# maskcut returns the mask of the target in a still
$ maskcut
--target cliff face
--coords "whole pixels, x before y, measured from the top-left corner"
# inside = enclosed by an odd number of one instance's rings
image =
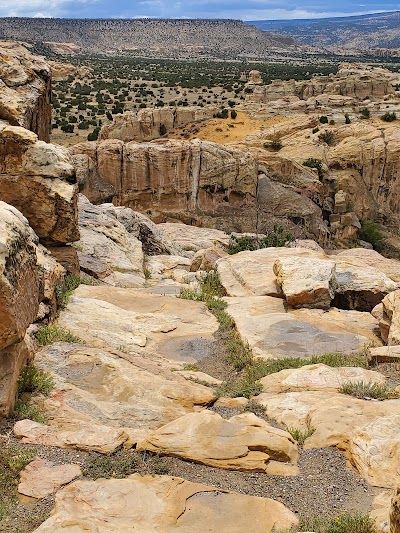
[[[77,187],[75,183],[75,172],[69,154],[65,149],[48,143],[51,111],[50,100],[50,69],[43,59],[34,56],[19,43],[0,43],[0,307],[0,415],[8,415],[14,407],[18,380],[21,370],[33,353],[29,338],[25,333],[30,324],[36,320],[41,302],[50,310],[55,306],[55,290],[66,272],[38,241],[48,246],[58,246],[58,253],[62,256],[63,245],[79,239],[77,208]]]
[[[109,124],[102,127],[99,137],[100,140],[113,139],[118,139],[125,142],[134,141],[142,142],[154,140],[175,128],[180,128],[192,123],[212,118],[217,112],[217,108],[210,106],[206,107],[190,106],[192,107],[181,108],[143,109],[136,112],[127,112],[122,115],[116,115],[114,120]]]
[[[50,138],[51,118],[51,73],[48,65],[43,58],[32,55],[25,47],[18,43],[6,42],[0,42],[0,118],[15,126],[21,126],[36,133],[39,139],[49,143]]]
[[[284,219],[286,223],[296,225],[299,220],[317,239],[325,234],[320,209],[310,198],[321,185],[312,177],[303,189],[272,182],[259,167],[256,157],[247,152],[209,142],[197,140],[190,141],[164,140],[142,143],[108,140],[95,143],[82,143],[71,148],[77,168],[77,175],[81,190],[91,201],[97,203],[108,201],[147,213],[154,221],[179,220],[189,224],[202,225],[230,231],[262,231],[268,222],[275,223]]]
[[[361,100],[368,98],[375,99],[394,94],[393,84],[399,81],[398,75],[381,68],[368,67],[364,65],[350,64],[340,64],[337,76],[317,76],[307,81],[299,81],[291,80],[287,81],[275,80],[269,85],[255,86],[253,93],[248,95],[247,100],[250,102],[265,103],[293,96],[303,100],[322,95],[334,95]]]

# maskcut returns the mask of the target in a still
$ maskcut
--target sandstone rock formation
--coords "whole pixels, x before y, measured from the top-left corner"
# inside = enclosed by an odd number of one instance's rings
[[[14,206],[26,216],[31,226],[45,245],[61,245],[77,240],[79,236],[77,225],[77,187],[71,184],[74,180],[74,170],[67,151],[60,147],[37,140],[37,135],[21,127],[9,126],[4,122],[0,122],[0,155],[1,159],[0,168],[0,199]]]
[[[192,413],[178,419],[150,434],[145,441],[139,443],[138,450],[147,450],[161,454],[175,456],[203,464],[231,470],[267,472],[271,474],[294,475],[298,472],[295,467],[297,460],[297,446],[290,434],[286,432],[275,428],[251,413],[247,413],[224,420],[219,414],[205,410],[200,413]]]
[[[336,270],[336,265],[334,261],[325,260],[316,258],[305,258],[293,256],[276,260],[273,267],[274,272],[277,277],[277,284],[280,286],[288,304],[293,307],[307,307],[325,309],[329,308],[337,287]]]
[[[132,532],[136,529],[143,531],[159,530],[168,533],[176,532],[183,533],[218,533],[224,529],[234,533],[240,533],[250,528],[253,533],[271,533],[279,529],[290,528],[298,523],[297,517],[282,504],[273,500],[248,496],[203,485],[190,482],[183,479],[164,476],[140,476],[136,474],[121,480],[78,481],[58,493],[56,497],[56,506],[52,516],[37,529],[35,533],[61,533],[72,521],[79,529],[95,528],[100,533]]]
[[[384,223],[398,224],[400,208],[398,193],[398,183],[399,133],[397,127],[389,124],[361,121],[335,126],[329,125],[316,131],[315,126],[309,116],[301,116],[263,130],[249,136],[233,146],[238,149],[250,151],[258,161],[258,165],[279,191],[284,184],[286,192],[302,190],[301,199],[307,196],[314,207],[322,209],[322,215],[330,235],[338,240],[355,240],[359,232],[360,220],[378,220]],[[265,146],[274,138],[278,138],[283,147],[277,152],[265,150]],[[326,144],[319,136],[327,131],[333,140],[331,144]],[[303,226],[309,216],[305,210],[300,221]],[[272,200],[272,208],[277,215],[282,210],[281,206],[276,207]],[[281,213],[290,219],[296,214],[290,212],[288,205],[287,212]],[[320,164],[320,170],[307,167]]]
[[[28,221],[14,208],[0,201],[0,359],[0,414],[7,415],[13,407],[15,399],[17,386],[17,380],[21,370],[32,353],[28,342],[24,340],[26,329],[36,319],[42,292],[42,277],[37,264],[36,248],[37,238],[29,226]]]
[[[94,71],[91,68],[86,66],[77,66],[70,63],[65,62],[53,61],[47,61],[51,69],[52,80],[57,82],[67,80],[70,76],[80,78],[86,77]]]
[[[50,426],[28,421],[19,421],[13,430],[24,442],[71,448],[96,450],[102,453],[110,453],[122,444],[129,448],[146,437],[148,433],[190,412],[206,406],[214,401],[216,396],[212,389],[185,379],[173,370],[177,366],[150,349],[143,350],[139,348],[107,350],[63,343],[57,343],[41,351],[36,357],[36,364],[55,375],[57,384],[53,394],[43,402],[42,408],[49,418]]]
[[[146,213],[156,222],[176,221],[213,227],[230,231],[256,231],[260,228],[285,220],[295,232],[300,220],[304,228],[316,238],[324,239],[327,231],[322,219],[321,209],[309,197],[321,197],[322,187],[310,171],[303,190],[273,181],[259,170],[256,158],[248,153],[247,148],[240,150],[200,140],[187,141],[161,140],[145,143],[127,142],[112,139],[95,143],[81,143],[71,148],[71,153],[78,166],[77,173],[81,191],[94,203],[112,200],[114,204],[121,205]]]
[[[0,42],[0,118],[7,121],[14,126],[21,126],[36,133],[40,140],[48,142],[50,138],[51,118],[50,88],[51,80],[50,68],[43,58],[33,55],[23,46],[19,43],[11,42]]]
[[[247,96],[248,100],[260,103],[266,103],[290,96],[294,96],[302,100],[306,100],[323,95],[349,97],[356,100],[364,100],[368,98],[381,98],[386,95],[395,94],[393,84],[398,80],[398,76],[385,69],[367,66],[360,64],[352,64],[344,63],[339,66],[338,73],[334,76],[316,76],[307,81],[300,81],[290,80],[285,82],[281,80],[273,80],[271,84],[255,87],[253,92]]]
[[[191,106],[186,107],[179,107],[156,109],[149,108],[142,109],[136,112],[132,111],[127,112],[121,115],[117,115],[111,123],[102,127],[99,137],[100,140],[112,139],[116,139],[126,142],[134,141],[141,142],[151,141],[164,135],[173,129],[183,127],[194,122],[198,122],[212,118],[217,112],[217,108],[210,106],[205,107]]]

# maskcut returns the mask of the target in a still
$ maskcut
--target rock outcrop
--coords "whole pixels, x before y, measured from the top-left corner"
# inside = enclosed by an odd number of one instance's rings
[[[296,444],[289,433],[273,427],[252,413],[247,413],[224,420],[220,415],[207,410],[202,412],[189,414],[162,427],[147,437],[144,442],[139,443],[138,450],[147,450],[157,453],[175,456],[202,464],[230,470],[265,472],[276,475],[295,475],[299,472],[296,467],[298,453]]]
[[[102,127],[99,136],[99,140],[116,139],[126,142],[134,141],[139,142],[151,141],[161,137],[173,129],[183,127],[194,122],[198,122],[212,118],[217,112],[217,108],[210,106],[205,107],[191,106],[186,107],[176,107],[157,109],[148,108],[142,109],[136,112],[132,111],[127,112],[121,115],[116,115],[113,122]]]
[[[11,42],[0,42],[0,118],[7,121],[14,126],[21,126],[36,133],[39,139],[46,142],[50,141],[51,121],[51,104],[50,100],[51,78],[50,68],[43,58],[35,56],[19,43]]]
[[[60,533],[73,522],[80,529],[95,528],[100,533],[114,533],[134,531],[133,527],[139,531],[154,531],[188,533],[218,533],[225,530],[234,533],[239,533],[250,529],[254,533],[267,533],[288,528],[298,524],[298,518],[282,504],[270,499],[249,496],[187,481],[181,478],[164,476],[141,476],[137,474],[124,479],[117,479],[90,481],[77,481],[57,494],[55,510],[50,518],[36,529],[36,533]]]
[[[331,97],[335,95],[361,101],[367,99],[381,98],[395,93],[394,85],[398,80],[398,75],[382,68],[372,67],[361,64],[351,64],[345,63],[340,65],[337,75],[325,76],[316,76],[307,81],[291,81],[273,80],[271,84],[260,86],[255,85],[253,92],[246,97],[250,101],[260,103],[266,103],[288,97],[296,97],[302,100],[307,100],[324,95]]]
[[[79,239],[77,205],[77,186],[72,184],[74,180],[74,169],[67,151],[61,147],[39,141],[36,134],[21,127],[13,126],[0,122],[0,199],[16,207],[28,220],[31,226],[44,244],[49,245],[62,245]]]
[[[148,143],[124,142],[117,140],[108,140],[95,143],[81,143],[70,149],[78,168],[77,173],[81,191],[93,202],[98,203],[112,200],[115,205],[122,205],[146,213],[156,222],[181,221],[187,224],[202,225],[230,231],[256,231],[258,226],[265,229],[267,223],[272,226],[284,219],[296,231],[298,220],[316,238],[325,238],[326,229],[322,221],[321,209],[307,196],[313,196],[321,186],[313,176],[307,183],[308,189],[302,190],[273,182],[264,174],[260,174],[256,158],[247,152],[205,141],[158,140]]]
[[[37,237],[29,226],[28,221],[14,208],[0,201],[0,359],[0,415],[6,415],[13,409],[17,387],[17,380],[21,370],[32,355],[32,351],[28,340],[24,340],[26,329],[36,319],[43,288],[42,284],[43,279],[37,263]]]

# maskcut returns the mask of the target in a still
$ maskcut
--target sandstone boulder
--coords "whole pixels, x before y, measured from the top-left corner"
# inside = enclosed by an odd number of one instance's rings
[[[289,433],[275,428],[251,413],[247,413],[224,420],[219,414],[205,410],[200,413],[191,413],[162,427],[147,437],[145,441],[139,443],[137,450],[146,450],[166,455],[170,455],[207,465],[232,470],[268,472],[275,474],[280,473],[296,474],[297,450],[297,445]],[[290,463],[289,468],[285,466],[275,463]]]
[[[0,198],[18,209],[28,220],[31,226],[45,245],[58,245],[76,241],[79,237],[77,220],[78,216],[77,207],[77,188],[74,184],[74,170],[66,149],[38,140],[35,134],[21,127],[11,126],[0,123]]]
[[[217,246],[212,247],[204,250],[200,250],[193,256],[192,261],[190,267],[190,272],[195,272],[199,270],[208,272],[216,269],[216,265],[218,260],[222,258],[227,256],[228,254],[225,250]]]
[[[39,499],[43,498],[69,483],[82,474],[80,466],[72,464],[66,464],[56,465],[52,462],[37,458],[26,466],[20,475],[20,481],[18,487],[18,492],[26,496]]]
[[[222,248],[229,245],[230,239],[229,235],[222,231],[215,229],[192,226],[180,223],[162,223],[157,226],[175,243],[176,243],[184,250],[196,252],[200,250],[212,248],[214,245],[221,246]]]
[[[0,201],[0,292],[2,296],[0,300],[0,349],[4,348],[19,342],[23,339],[27,328],[35,319],[38,311],[41,293],[41,279],[39,270],[37,266],[36,246],[38,241],[36,236],[30,227],[27,220],[13,207]]]
[[[100,206],[93,206],[84,196],[79,197],[79,215],[80,239],[74,246],[78,251],[78,255],[82,270],[90,275],[102,279],[106,284],[139,287],[144,285],[143,261],[144,259],[141,242],[127,231],[124,225],[112,216],[108,216]]]
[[[389,346],[400,345],[400,291],[394,291],[386,296],[383,300],[383,317],[379,324],[385,334],[388,323],[389,329],[387,336],[387,343]]]
[[[314,258],[305,258],[293,256],[276,260],[273,267],[274,272],[277,277],[277,283],[282,289],[288,304],[293,307],[307,307],[324,309],[328,309],[334,296],[337,285],[336,274],[336,266],[334,261]]]
[[[56,505],[51,517],[36,529],[36,533],[59,533],[74,524],[80,529],[95,528],[98,533],[112,533],[142,531],[155,531],[189,533],[218,533],[225,530],[234,533],[242,533],[250,528],[253,533],[271,533],[279,529],[290,528],[298,523],[297,517],[282,504],[272,500],[244,495],[190,482],[180,478],[164,476],[140,476],[136,474],[124,479],[102,479],[95,481],[77,481],[58,493],[56,497]]]
[[[151,256],[156,255],[185,255],[184,251],[174,240],[170,239],[160,227],[152,222],[149,218],[142,214],[121,206],[117,207],[112,204],[104,204],[100,206],[105,215],[114,217],[124,226],[128,233],[137,239],[142,243],[143,252],[147,255]]]
[[[32,54],[20,43],[2,41],[0,45],[0,84],[1,88],[0,95],[0,119],[6,120],[14,126],[21,126],[36,133],[41,140],[49,142],[51,122],[51,112],[50,91],[51,79],[50,68],[43,58]]]

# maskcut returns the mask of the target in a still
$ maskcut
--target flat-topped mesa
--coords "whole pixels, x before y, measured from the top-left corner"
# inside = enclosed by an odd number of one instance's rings
[[[257,231],[258,224],[265,229],[265,223],[299,218],[304,221],[304,227],[317,238],[324,232],[320,208],[306,195],[271,182],[267,176],[259,174],[257,159],[248,152],[210,142],[197,140],[185,141],[161,139],[150,143],[124,142],[117,140],[107,140],[96,143],[81,143],[70,149],[77,168],[77,176],[81,191],[91,202],[98,203],[108,201],[146,213],[156,222],[164,222],[168,220],[178,220],[187,223],[231,231]]]
[[[51,74],[50,67],[43,58],[32,54],[22,44],[13,42],[0,42],[0,119],[7,120],[11,125],[23,127],[36,133],[39,139],[48,142],[50,141],[51,121]]]
[[[322,95],[334,95],[352,98],[359,101],[366,99],[377,99],[395,93],[394,85],[398,84],[400,80],[399,75],[383,68],[371,67],[361,64],[354,64],[344,63],[339,66],[338,74],[327,76],[315,76],[311,79],[299,81],[291,80],[286,81],[280,80],[274,80],[270,85],[254,86],[254,91],[246,96],[247,102],[266,103],[288,97],[296,97],[303,100]]]
[[[181,128],[189,124],[213,118],[217,112],[217,108],[213,106],[203,107],[195,106],[182,107],[166,107],[162,109],[155,109],[147,108],[136,111],[130,111],[120,115],[116,115],[111,123],[103,126],[100,132],[99,140],[114,139],[118,139],[125,142],[134,141],[142,142],[154,140],[162,136],[175,128]]]

